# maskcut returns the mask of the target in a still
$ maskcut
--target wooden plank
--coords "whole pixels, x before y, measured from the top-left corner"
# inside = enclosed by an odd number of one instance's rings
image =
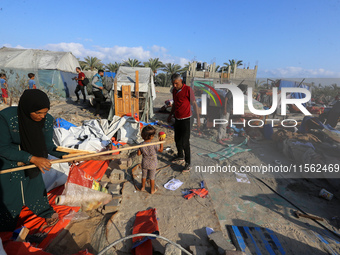
[[[98,156],[115,153],[117,152],[135,149],[138,149],[142,147],[150,146],[165,143],[165,141],[158,141],[160,142],[149,143],[140,145],[125,147],[120,149],[105,151],[97,153],[90,154],[82,156],[74,157],[66,159],[51,160],[51,164],[63,163],[67,162],[80,161],[88,160],[93,157]],[[1,169],[0,174],[4,174],[6,173],[24,170],[34,168],[37,166],[33,165],[28,165],[26,166],[20,167],[2,170]]]

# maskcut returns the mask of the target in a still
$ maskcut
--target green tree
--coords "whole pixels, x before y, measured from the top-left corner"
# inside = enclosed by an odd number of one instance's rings
[[[114,63],[109,63],[106,65],[105,66],[106,69],[111,72],[116,73],[117,73],[118,69],[121,64],[116,62]]]
[[[243,65],[242,60],[240,60],[236,62],[235,59],[231,59],[233,60],[229,60],[229,63],[222,63],[226,66],[223,66],[227,68],[226,69],[230,66],[231,66],[231,72],[233,73],[235,69],[235,67],[237,68],[239,66]]]
[[[189,68],[192,63],[190,62],[189,62],[186,64],[185,65],[181,70],[181,73],[183,73],[189,70]]]
[[[145,62],[143,63],[145,67],[150,67],[154,74],[154,75],[156,74],[158,69],[162,68],[164,65],[160,60],[159,62],[159,58],[153,58],[155,59],[150,58],[148,62]]]
[[[166,73],[159,73],[159,74],[155,76],[155,85],[158,86],[165,87],[169,87],[171,86],[170,75]]]
[[[103,68],[103,64],[100,59],[96,58],[98,57],[92,57],[88,56],[84,58],[84,61],[81,61],[83,65],[83,70],[89,70],[93,71],[96,70],[101,69]]]
[[[258,78],[255,82],[255,89],[256,89],[262,86],[265,82],[264,80],[260,81]]]
[[[217,65],[215,68],[215,72],[221,72],[221,70],[222,70],[220,65]]]
[[[124,66],[135,67],[139,67],[141,66],[141,62],[140,61],[136,59],[132,59],[128,58],[128,60],[124,61],[123,64]]]
[[[169,63],[167,63],[167,65],[166,63],[162,69],[162,70],[171,76],[172,74],[177,73],[181,73],[182,71],[181,66],[177,64]]]

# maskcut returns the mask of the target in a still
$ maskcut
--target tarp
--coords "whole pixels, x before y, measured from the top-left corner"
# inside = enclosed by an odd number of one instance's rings
[[[40,248],[45,249],[50,243],[60,232],[63,229],[69,224],[70,221],[63,218],[72,211],[78,212],[80,207],[59,206],[55,205],[56,196],[61,194],[64,188],[65,187],[61,186],[48,193],[49,203],[58,214],[59,220],[56,225],[41,230],[45,223],[45,219],[37,216],[32,213],[27,207],[23,207],[23,208],[19,216],[18,227],[23,226],[27,227],[30,231],[29,235],[30,234],[35,234],[38,230],[40,234],[41,233],[48,233],[46,237],[37,247]],[[30,247],[29,243],[26,243],[27,245],[20,246],[19,244],[10,240],[12,233],[6,232],[1,232],[0,236],[3,241],[5,251],[9,254],[31,254],[28,252],[33,251]],[[47,253],[34,253],[37,254],[49,254]]]
[[[0,50],[0,62],[1,67],[7,68],[20,69],[31,69],[52,70],[56,70],[68,72],[75,72],[76,67],[78,67],[79,63],[75,56],[70,52],[59,52],[42,50],[32,49],[23,49],[2,47]]]
[[[0,49],[0,71],[6,74],[10,90],[14,88],[18,88],[23,84],[28,88],[28,73],[34,73],[37,88],[44,88],[56,95],[63,97],[69,97],[74,95],[74,91],[77,84],[75,80],[71,79],[77,75],[75,70],[79,65],[78,60],[69,52],[59,52],[30,49],[26,49],[8,48],[4,47]]]
[[[284,80],[280,80],[279,87],[279,89],[282,89],[284,87],[289,87],[304,88],[308,90],[310,90],[310,86],[304,84],[300,82]],[[298,98],[300,99],[305,98],[305,94],[301,93],[291,93],[291,97],[294,98]],[[305,105],[304,103],[303,105]]]
[[[147,117],[147,113],[149,119],[154,116],[153,109],[153,101],[156,97],[156,93],[154,81],[154,75],[150,67],[130,67],[120,66],[118,70],[116,75],[117,83],[117,91],[121,91],[121,85],[131,85],[131,92],[135,91],[135,84],[136,78],[135,71],[139,71],[139,92],[144,93],[143,98],[145,98],[144,110],[143,114],[139,119],[146,122]],[[108,119],[111,121],[115,115],[114,102],[114,86],[112,86],[112,90],[110,94],[111,101],[112,103]]]
[[[159,235],[158,220],[157,222],[156,209],[154,208],[144,211],[140,211],[136,214],[136,218],[134,223],[133,230],[132,234],[145,233],[150,233]],[[134,237],[133,240],[133,247],[132,247],[134,255],[152,255],[152,243],[150,239],[154,239],[155,238],[147,237]]]

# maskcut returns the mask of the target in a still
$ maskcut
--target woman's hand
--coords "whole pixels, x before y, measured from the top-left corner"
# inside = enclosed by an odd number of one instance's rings
[[[42,173],[45,173],[44,170],[47,171],[49,171],[51,167],[51,163],[50,160],[46,159],[47,158],[33,156],[30,161],[32,163],[38,167]]]

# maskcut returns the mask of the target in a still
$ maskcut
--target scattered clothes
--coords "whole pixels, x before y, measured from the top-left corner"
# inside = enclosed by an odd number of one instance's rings
[[[136,215],[136,218],[134,223],[133,230],[132,234],[145,233],[150,233],[159,235],[159,230],[158,223],[156,215],[156,210],[157,209],[153,208],[151,209],[143,211],[139,211]],[[133,243],[132,250],[134,255],[152,255],[153,253],[152,244],[151,239],[155,239],[151,237],[134,237],[133,239]]]
[[[179,187],[184,183],[177,179],[171,179],[171,180],[167,182],[164,186],[164,188],[169,189],[167,190],[171,190],[173,191],[179,188]]]
[[[184,199],[185,198],[188,200],[195,196],[196,195],[200,196],[201,198],[205,198],[208,194],[208,190],[205,189],[205,188],[202,188],[198,189],[190,189],[189,192],[191,193],[184,195]]]
[[[217,159],[221,161],[222,160],[229,158],[234,155],[241,152],[249,151],[252,149],[247,149],[243,148],[246,146],[248,139],[247,141],[247,137],[241,144],[237,145],[231,145],[228,147],[216,152],[212,153],[204,154],[206,153],[198,153],[199,156],[203,156],[201,155],[207,156],[211,158]]]

